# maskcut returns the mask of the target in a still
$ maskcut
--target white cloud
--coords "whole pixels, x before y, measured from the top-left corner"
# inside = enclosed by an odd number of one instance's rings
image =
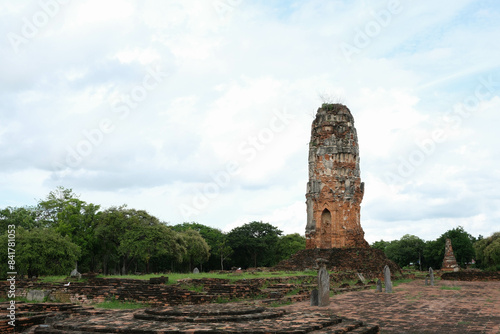
[[[123,204],[147,210],[174,225],[186,219],[179,208],[194,202],[234,160],[239,164],[239,171],[190,219],[226,230],[253,220],[268,221],[288,233],[303,232],[305,225],[305,188],[307,180],[307,147],[313,115],[322,102],[318,94],[332,94],[343,100],[353,113],[359,137],[362,180],[367,184],[362,210],[362,222],[368,241],[397,239],[408,232],[429,240],[460,224],[472,235],[488,235],[497,230],[500,178],[496,167],[500,161],[497,132],[500,83],[500,48],[493,42],[498,34],[500,12],[497,5],[470,1],[401,3],[401,10],[387,18],[387,22],[348,62],[340,47],[344,43],[355,43],[356,34],[378,21],[390,2],[382,1],[273,3],[228,1],[224,11],[207,0],[156,2],[90,0],[64,5],[45,27],[20,45],[18,55],[7,38],[0,41],[1,69],[0,137],[2,188],[0,206],[33,204],[32,198],[39,198],[59,184],[74,189],[85,200],[106,206]],[[473,97],[482,81],[489,80],[488,93],[456,127],[446,127],[447,140],[436,144],[413,171],[395,183],[387,182],[386,173],[397,173],[402,160],[408,161],[435,130],[443,128],[444,114],[458,115],[469,97]],[[23,19],[43,9],[37,4],[15,4],[0,0],[1,35],[11,32],[22,34]],[[117,110],[117,104],[141,89],[149,72],[158,66],[166,75],[129,109]],[[54,174],[53,163],[65,163],[70,151],[87,146],[89,132],[95,136],[89,153],[77,164]],[[104,119],[109,121],[114,130],[99,137],[96,131]],[[279,123],[275,115],[281,111],[294,116],[288,123]]]

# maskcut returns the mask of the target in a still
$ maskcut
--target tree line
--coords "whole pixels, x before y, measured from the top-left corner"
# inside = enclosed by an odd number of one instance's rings
[[[15,266],[19,275],[37,276],[42,275],[66,275],[77,266],[78,272],[101,272],[105,274],[124,274],[174,271],[181,272],[192,271],[195,266],[204,271],[229,269],[234,266],[243,268],[274,265],[305,247],[305,238],[297,234],[283,235],[282,231],[268,223],[253,221],[225,233],[218,229],[194,222],[171,225],[142,210],[131,209],[125,205],[103,209],[98,205],[81,200],[72,190],[60,187],[49,193],[47,197],[38,201],[37,205],[28,207],[8,207],[0,210],[0,245],[8,245],[8,226],[15,226]],[[0,247],[0,273],[6,274],[9,257],[6,247]]]
[[[404,235],[400,240],[386,241],[381,240],[373,243],[371,247],[383,250],[388,258],[395,262],[402,268],[410,266],[416,267],[416,269],[427,270],[430,266],[434,269],[440,269],[442,264],[445,253],[445,247],[446,239],[450,239],[452,244],[453,252],[458,264],[462,268],[470,267],[486,270],[496,271],[500,270],[500,232],[497,232],[486,238],[480,235],[477,239],[466,231],[460,226],[443,233],[437,240],[425,241],[414,235]]]
[[[283,235],[282,231],[268,223],[253,221],[225,233],[218,229],[194,222],[171,225],[142,210],[131,209],[124,205],[103,209],[98,205],[83,201],[69,189],[59,187],[32,207],[8,207],[0,210],[0,245],[8,245],[10,240],[8,231],[15,225],[15,257],[8,253],[6,246],[0,247],[0,276],[12,270],[8,270],[9,261],[15,260],[15,267],[18,274],[31,276],[48,275],[66,275],[77,266],[80,272],[100,272],[104,274],[119,274],[163,272],[187,272],[196,267],[204,271],[229,269],[233,267],[269,267],[305,248],[305,238],[298,234]],[[472,265],[478,268],[490,270],[500,270],[500,231],[487,238],[471,236],[461,226],[446,232],[434,241],[425,241],[414,235],[405,235],[400,240],[374,242],[371,247],[383,250],[387,257],[402,267],[412,266],[426,271],[429,267],[436,269],[441,268],[447,238],[451,239],[455,257],[462,268]]]

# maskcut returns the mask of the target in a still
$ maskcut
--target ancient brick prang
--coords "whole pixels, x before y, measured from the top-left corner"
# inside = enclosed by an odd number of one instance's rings
[[[353,117],[347,107],[341,104],[324,104],[318,110],[315,119],[312,124],[311,139],[309,146],[309,181],[307,185],[306,202],[307,206],[306,245],[307,249],[319,248],[323,249],[340,248],[365,248],[370,247],[364,238],[364,233],[360,224],[360,206],[364,192],[364,184],[360,179],[359,156],[358,140]]]

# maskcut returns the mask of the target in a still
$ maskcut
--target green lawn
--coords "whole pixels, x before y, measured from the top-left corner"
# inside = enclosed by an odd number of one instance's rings
[[[99,303],[92,305],[96,308],[113,309],[132,309],[145,308],[149,307],[149,304],[144,303],[130,302],[126,302],[118,300],[109,300],[111,301],[107,301],[100,303]]]
[[[192,279],[209,278],[214,278],[227,279],[234,281],[244,279],[262,278],[271,277],[283,277],[306,276],[317,276],[317,271],[304,271],[302,272],[244,272],[240,274],[228,273],[218,274],[220,273],[206,273],[202,272],[198,274],[188,273],[151,274],[143,275],[100,275],[97,277],[110,278],[122,278],[135,279],[148,280],[152,277],[158,277],[165,276],[169,278],[167,285],[168,284],[175,284],[178,280],[190,278]]]

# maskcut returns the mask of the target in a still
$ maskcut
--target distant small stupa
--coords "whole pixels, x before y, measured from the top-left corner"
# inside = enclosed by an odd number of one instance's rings
[[[441,270],[446,271],[459,271],[459,266],[454,255],[453,249],[452,246],[451,239],[447,238],[446,240],[445,247],[445,252],[444,256]]]
[[[307,184],[306,202],[307,206],[306,245],[307,249],[319,248],[323,249],[340,248],[368,248],[369,245],[364,238],[364,232],[360,223],[360,206],[364,192],[364,185],[361,181],[360,177],[358,140],[353,117],[350,111],[344,104],[324,104],[318,110],[312,125],[309,147],[309,180]]]

